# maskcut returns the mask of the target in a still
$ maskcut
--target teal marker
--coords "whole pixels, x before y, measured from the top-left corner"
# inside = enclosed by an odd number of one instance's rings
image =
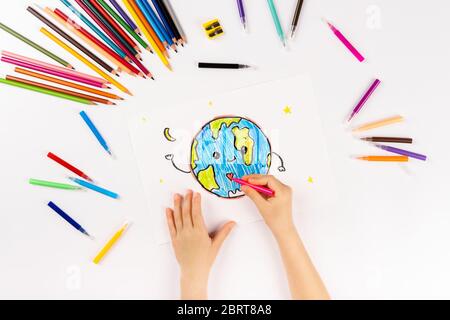
[[[278,35],[283,45],[283,47],[286,47],[286,40],[284,32],[282,27],[280,21],[276,8],[273,2],[273,0],[267,0],[276,29]]]
[[[112,155],[112,153],[107,143],[94,124],[88,116],[86,112],[85,111],[81,111],[83,112],[80,112],[80,115],[85,122],[96,138],[103,148],[111,155]]]

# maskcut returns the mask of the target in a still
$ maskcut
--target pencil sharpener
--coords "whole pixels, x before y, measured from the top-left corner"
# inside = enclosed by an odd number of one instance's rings
[[[224,31],[218,19],[214,19],[203,24],[203,27],[206,34],[209,40],[210,39],[211,40],[216,38],[224,34]]]

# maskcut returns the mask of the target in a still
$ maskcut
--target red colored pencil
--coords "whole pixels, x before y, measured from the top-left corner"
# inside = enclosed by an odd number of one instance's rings
[[[62,166],[71,171],[77,175],[83,178],[92,182],[93,182],[93,180],[83,172],[77,168],[73,166],[64,160],[52,153],[50,151],[47,156]]]
[[[140,73],[141,72],[137,69],[127,61],[120,56],[114,51],[96,38],[90,33],[71,19],[60,10],[56,8],[53,12],[66,22],[69,23],[85,36],[104,50],[116,59],[118,60],[124,65],[132,72],[136,74]]]

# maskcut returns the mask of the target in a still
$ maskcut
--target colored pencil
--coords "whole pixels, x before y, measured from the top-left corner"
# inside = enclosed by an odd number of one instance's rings
[[[404,118],[400,116],[395,116],[393,117],[392,117],[373,122],[363,125],[352,130],[354,132],[360,132],[369,130],[389,125],[397,123],[404,121]]]
[[[93,180],[87,175],[84,172],[70,164],[61,158],[51,152],[49,152],[46,156],[62,166],[79,176],[82,177],[82,178],[92,182]]]
[[[176,29],[180,36],[179,40],[183,46],[184,43],[187,43],[187,38],[179,20],[178,19],[173,8],[168,0],[162,0],[162,1],[166,8],[168,12],[172,19],[172,20],[176,27]]]
[[[69,179],[78,184],[81,186],[99,193],[114,199],[118,199],[119,197],[119,195],[118,194],[100,187],[86,181],[79,179],[70,177]]]
[[[110,105],[115,105],[115,103],[113,103],[107,100],[100,98],[80,93],[73,91],[68,90],[53,86],[48,85],[41,83],[17,77],[7,75],[6,80],[14,81],[33,86],[38,87],[52,91],[65,94],[71,96],[80,98],[85,99],[89,101]]]
[[[83,112],[80,112],[80,115],[89,128],[96,138],[100,144],[105,150],[107,152],[111,155],[113,155],[112,154],[111,150],[106,141],[101,134],[89,117],[85,111],[81,111]]]
[[[376,147],[386,151],[389,152],[397,154],[416,159],[424,161],[426,161],[428,156],[420,154],[405,150],[389,146],[377,144],[375,144]]]
[[[155,0],[152,0],[153,6],[158,14],[160,22],[162,22],[162,24],[165,30],[168,34],[170,39],[174,42],[176,42],[177,38],[173,29],[173,25],[169,23],[169,20],[166,13],[163,9],[160,2]],[[142,0],[147,2],[149,2],[146,0]]]
[[[291,25],[291,39],[293,39],[295,35],[295,33],[297,29],[298,24],[300,15],[302,8],[303,4],[303,0],[298,0]]]
[[[61,24],[70,31],[72,32],[98,52],[107,59],[118,66],[118,69],[126,72],[132,76],[140,72],[135,68],[128,62],[119,56],[118,54],[94,37],[81,27],[71,20],[60,11],[57,8],[54,12],[49,8],[45,8],[46,12],[51,15]]]
[[[149,46],[134,30],[134,29],[129,26],[126,21],[121,18],[104,0],[98,0],[98,1],[103,8],[123,27],[142,47],[147,50],[151,52],[152,52],[151,48]]]
[[[54,203],[51,200],[48,204],[49,207],[53,210],[62,218],[67,222],[74,228],[80,232],[84,234],[89,237],[91,237],[87,231],[79,224],[66,213],[59,207]]]
[[[170,64],[165,54],[166,51],[160,40],[158,38],[154,31],[146,20],[142,13],[137,6],[137,4],[132,0],[123,0],[124,4],[133,16],[136,22],[143,32],[145,36],[150,43],[153,48],[158,56],[165,66],[171,70]]]
[[[283,47],[286,47],[286,40],[284,32],[282,27],[281,24],[277,10],[273,1],[274,0],[267,0],[270,11],[274,22],[277,33],[283,45]]]
[[[80,0],[75,0],[101,28],[105,31],[108,35],[127,55],[137,66],[144,74],[154,79],[152,75],[148,69],[144,67],[139,60],[140,56],[135,49],[131,47],[126,43],[124,43],[116,37],[116,34],[109,29],[103,22],[103,20],[91,11],[87,4]]]
[[[105,245],[93,260],[94,265],[95,264],[99,264],[103,259],[106,255],[112,248],[123,235],[125,231],[129,228],[130,224],[131,223],[127,222],[123,224],[123,225],[114,235]]]
[[[141,11],[144,15],[163,43],[167,43],[167,45],[175,51],[177,51],[173,40],[171,36],[159,19],[149,3],[148,0],[135,0],[135,2],[138,6]]]
[[[66,190],[80,190],[83,189],[79,186],[71,185],[63,183],[59,183],[55,182],[41,180],[35,179],[29,179],[29,184],[37,186],[47,187],[52,188]]]
[[[141,51],[139,47],[133,39],[131,39],[125,31],[119,25],[108,13],[104,8],[100,5],[99,0],[85,0],[89,2],[90,2],[97,11],[99,15],[106,19],[106,20],[113,30],[117,31],[120,36],[132,47],[138,52],[142,52]]]
[[[357,59],[359,62],[363,62],[365,59],[362,55],[350,42],[338,29],[329,22],[327,20],[323,19],[324,21],[329,27],[336,36],[346,47]]]
[[[1,23],[0,24],[0,29],[1,29],[8,33],[27,44],[45,55],[62,65],[68,68],[73,69],[73,66],[71,65],[66,61],[60,58],[54,54],[32,41],[5,25]]]
[[[247,27],[247,23],[246,14],[243,2],[243,0],[236,0],[239,14],[242,26],[243,26],[244,31],[245,31]]]
[[[238,184],[247,186],[267,196],[273,197],[275,194],[275,192],[269,188],[262,186],[252,184],[244,180],[237,178],[234,177],[232,173],[228,173],[230,174],[227,174],[227,178],[234,182],[238,183]]]
[[[413,139],[411,138],[390,137],[364,137],[359,139],[370,142],[376,142],[395,143],[413,144]]]
[[[110,2],[114,7],[117,11],[128,24],[137,34],[142,35],[141,31],[139,29],[135,23],[129,16],[116,0],[109,0]]]
[[[361,110],[365,104],[374,92],[381,82],[379,79],[375,79],[368,89],[354,108],[351,113],[347,121],[348,122],[350,122]]]
[[[56,78],[24,69],[16,67],[14,72],[43,80],[54,83],[73,88],[98,95],[117,100],[122,100],[124,99],[112,93],[106,92],[88,87]]]
[[[95,82],[91,80],[79,77],[71,74],[53,70],[33,64],[20,61],[13,59],[2,57],[1,61],[8,63],[13,64],[17,66],[45,73],[63,78],[86,84],[97,87],[102,88],[108,88],[105,83]]]
[[[40,93],[56,97],[66,99],[71,101],[80,103],[88,105],[96,105],[93,102],[85,99],[72,96],[65,94],[60,93],[50,90],[26,84],[19,82],[0,78],[0,83],[6,84],[12,86],[18,87],[24,89]]]
[[[405,156],[365,156],[361,157],[358,157],[355,159],[373,162],[408,162],[409,160],[409,158]]]
[[[180,32],[175,22],[171,12],[169,10],[165,2],[161,0],[157,0],[158,4],[159,2],[159,7],[165,16],[175,36],[175,42],[179,42],[182,46],[183,44],[183,40]]]
[[[199,62],[198,65],[199,68],[203,68],[222,69],[242,69],[251,68],[251,66],[243,64],[225,63],[211,63]]]
[[[109,65],[77,41],[57,26],[38,12],[32,7],[28,7],[27,10],[57,33],[77,48],[93,60],[104,69],[109,72],[113,74],[117,74],[117,72]]]
[[[27,63],[37,65],[43,67],[47,69],[58,71],[64,73],[71,74],[81,78],[85,78],[94,82],[104,83],[106,82],[104,79],[97,77],[71,69],[69,69],[46,63],[39,60],[34,59],[26,57],[22,55],[17,54],[6,51],[2,51],[2,56],[6,57],[10,59],[16,60]]]
[[[120,49],[115,43],[98,28],[85,16],[73,6],[71,5],[69,1],[65,0],[60,0],[63,4],[71,10],[73,14],[74,14],[86,25],[95,33],[111,48],[120,56],[124,59],[129,60],[129,59],[125,53],[125,52]]]
[[[101,70],[96,66],[78,53],[63,42],[44,28],[41,28],[40,31],[57,44],[70,53],[75,57],[102,77],[123,92],[128,93],[126,94],[132,95],[130,91],[117,81]]]

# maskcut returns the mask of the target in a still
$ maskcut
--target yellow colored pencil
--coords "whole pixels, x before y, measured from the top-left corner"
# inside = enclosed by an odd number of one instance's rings
[[[93,260],[94,265],[95,264],[99,264],[104,257],[111,249],[115,244],[122,236],[125,231],[129,227],[130,223],[126,222],[121,228],[120,230],[116,232],[112,238],[110,239]]]
[[[156,53],[166,67],[170,70],[172,70],[171,66],[167,58],[162,52],[149,32],[145,27],[143,23],[128,0],[123,0],[123,2],[127,9],[129,11],[139,28],[144,34],[147,39],[150,43]]]
[[[392,117],[373,122],[363,125],[352,130],[354,132],[361,132],[377,128],[404,121],[404,118],[401,116],[395,116],[393,117]]]
[[[132,95],[130,91],[117,81],[107,74],[101,70],[96,66],[77,52],[62,41],[54,35],[44,28],[41,28],[40,31],[53,41],[71,54],[76,58],[82,62],[102,77],[120,90],[130,95]]]

